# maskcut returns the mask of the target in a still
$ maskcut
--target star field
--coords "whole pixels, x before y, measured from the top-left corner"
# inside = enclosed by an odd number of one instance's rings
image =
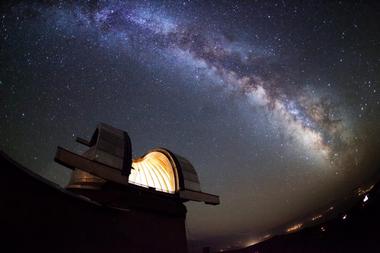
[[[379,147],[380,114],[379,77],[380,51],[379,4],[311,1],[301,4],[290,1],[219,2],[187,1],[89,1],[78,3],[61,1],[54,3],[21,1],[14,3],[3,3],[1,7],[0,60],[0,148],[22,163],[63,186],[68,180],[68,172],[53,162],[55,147],[61,145],[78,151],[82,148],[72,142],[76,136],[88,137],[98,122],[105,122],[127,131],[131,137],[135,157],[154,147],[163,146],[188,158],[197,170],[204,190],[220,195],[222,204],[216,207],[188,204],[188,236],[191,245],[211,245],[217,248],[243,246],[264,237],[299,217],[303,217],[334,202],[355,188],[373,179],[380,165],[376,154]]]

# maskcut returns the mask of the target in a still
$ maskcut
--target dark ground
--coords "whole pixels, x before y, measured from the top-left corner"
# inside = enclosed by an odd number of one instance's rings
[[[78,197],[47,181],[16,163],[0,152],[0,165],[2,182],[0,186],[0,241],[3,252],[110,252],[186,252],[186,239],[184,217],[185,210],[179,211],[180,215],[165,215],[161,213],[138,210],[119,210],[108,208]],[[277,236],[270,239],[244,249],[224,252],[235,253],[285,253],[380,252],[380,187],[379,182],[367,195],[369,199],[365,202],[360,200],[348,212],[343,212],[335,218],[313,227],[305,228],[296,233]],[[342,219],[343,214],[347,214],[347,219]]]

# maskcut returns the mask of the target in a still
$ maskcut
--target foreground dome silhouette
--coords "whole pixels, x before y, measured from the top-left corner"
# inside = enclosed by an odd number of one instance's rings
[[[71,152],[61,147],[58,147],[55,160],[68,168],[74,169],[70,184],[66,187],[71,190],[81,189],[94,190],[100,190],[103,184],[108,182],[112,182],[124,185],[133,185],[158,191],[170,194],[184,201],[192,200],[205,202],[207,204],[219,204],[219,197],[215,195],[205,193],[201,191],[200,184],[196,171],[190,162],[186,159],[163,148],[157,148],[152,150],[142,157],[132,160],[132,150],[130,138],[126,132],[108,125],[101,123],[97,127],[90,141],[79,138],[76,140],[90,148],[82,156]]]
[[[82,155],[76,154],[61,147],[57,148],[55,161],[73,170],[71,180],[67,187],[63,188],[45,179],[20,165],[1,151],[0,160],[4,182],[0,186],[0,209],[1,213],[0,220],[1,227],[2,249],[8,252],[89,252],[93,253],[102,252],[114,253],[129,252],[163,252],[168,253],[187,252],[187,243],[185,222],[187,210],[183,202],[192,200],[214,205],[219,204],[219,196],[202,192],[196,171],[188,160],[163,148],[153,149],[142,157],[132,160],[131,144],[128,133],[103,123],[98,125],[90,141],[79,138],[76,140],[89,147]],[[14,183],[18,183],[16,189]]]

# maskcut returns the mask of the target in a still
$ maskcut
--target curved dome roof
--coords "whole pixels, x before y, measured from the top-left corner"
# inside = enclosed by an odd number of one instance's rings
[[[169,158],[163,153],[157,150],[147,153],[144,157],[139,158],[132,161],[132,167],[131,172],[128,179],[129,183],[149,187],[155,188],[156,190],[170,193],[174,193],[178,187],[177,185],[178,177],[176,174],[176,169],[173,165]]]
[[[201,201],[210,204],[219,204],[219,197],[214,195],[205,193],[201,191],[199,179],[195,170],[191,163],[185,158],[175,154],[164,148],[159,148],[153,149],[143,156],[132,160],[131,142],[127,133],[121,130],[105,124],[101,123],[97,127],[90,141],[79,138],[76,140],[90,148],[81,156],[59,147],[56,156],[56,161],[66,166],[74,169],[71,180],[67,188],[76,188],[99,189],[105,182],[110,181],[126,185],[131,184],[147,188],[153,188],[158,191],[176,195],[181,199],[185,201],[190,200]]]

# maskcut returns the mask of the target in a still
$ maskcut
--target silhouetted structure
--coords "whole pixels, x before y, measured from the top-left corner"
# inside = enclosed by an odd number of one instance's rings
[[[195,171],[187,160],[164,149],[155,149],[142,158],[132,161],[131,147],[128,135],[124,132],[104,124],[100,124],[89,142],[79,138],[80,142],[90,147],[83,157],[61,148],[57,150],[56,160],[75,170],[67,191],[25,168],[0,151],[1,174],[3,181],[0,185],[0,231],[1,249],[5,252],[106,252],[110,253],[123,252],[187,252],[187,246],[185,225],[186,209],[182,202],[192,199],[218,205],[219,200],[217,196],[201,192],[196,183],[191,183],[197,179]],[[154,179],[154,175],[163,177]],[[145,178],[150,175],[151,179]]]
[[[188,160],[163,148],[157,148],[152,150],[142,157],[132,160],[132,151],[131,142],[127,133],[121,130],[105,124],[101,122],[97,127],[90,141],[79,138],[76,140],[90,148],[82,155],[78,155],[62,148],[58,147],[55,160],[65,166],[74,170],[71,182],[67,188],[74,191],[81,190],[80,193],[85,194],[89,193],[93,197],[98,194],[105,196],[101,190],[104,184],[111,182],[128,187],[137,186],[136,189],[149,188],[153,189],[153,192],[158,191],[168,198],[174,198],[182,202],[190,200],[205,202],[207,204],[219,204],[219,197],[215,195],[205,193],[201,191],[200,184],[197,174],[194,168]],[[106,202],[109,204],[114,198],[111,193],[110,200]]]

